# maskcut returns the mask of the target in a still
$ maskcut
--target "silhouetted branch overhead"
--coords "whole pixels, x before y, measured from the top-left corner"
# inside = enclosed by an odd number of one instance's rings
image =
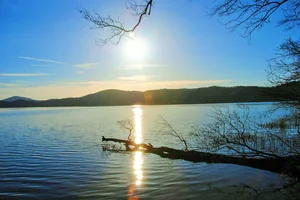
[[[94,24],[93,28],[98,28],[102,30],[107,29],[110,33],[106,38],[102,38],[97,41],[100,45],[106,44],[110,42],[114,44],[118,44],[121,40],[123,36],[130,36],[128,35],[136,30],[136,29],[140,24],[142,20],[145,15],[150,15],[151,13],[151,9],[153,5],[153,0],[144,0],[139,3],[135,3],[137,2],[133,0],[129,0],[127,1],[126,2],[127,8],[132,10],[137,17],[138,15],[138,20],[136,24],[131,28],[125,28],[123,22],[118,18],[113,18],[109,15],[105,17],[101,15],[96,12],[91,12],[85,9],[79,9],[79,11],[85,19],[93,23]]]
[[[226,27],[233,31],[237,30],[240,27],[244,29],[243,37],[250,37],[252,33],[265,25],[265,24],[270,22],[272,16],[277,12],[281,14],[281,18],[278,22],[278,25],[282,25],[286,26],[286,29],[291,29],[300,25],[300,0],[222,0],[214,2],[215,6],[212,7],[210,11],[210,16],[217,16],[225,18],[226,22],[225,23]],[[93,23],[95,28],[108,29],[110,33],[110,35],[104,39],[99,40],[100,45],[110,42],[118,44],[123,36],[128,36],[128,34],[134,32],[138,26],[139,26],[145,15],[150,15],[151,13],[154,0],[125,0],[127,9],[132,10],[134,15],[137,16],[137,23],[131,28],[126,28],[119,18],[113,18],[110,16],[105,17],[95,12],[91,12],[85,9],[80,9],[79,11],[85,19]]]
[[[298,26],[299,28],[300,24],[300,1],[298,0],[289,0],[290,6],[287,6],[289,7],[283,9],[284,11],[284,17],[280,22],[279,20],[279,25],[286,25],[288,30]]]
[[[272,16],[276,11],[280,10],[282,14],[282,18],[278,23],[278,25],[285,25],[289,29],[296,27],[300,25],[300,1],[298,0],[240,0],[224,0],[219,3],[211,9],[210,16],[228,17],[232,18],[225,23],[226,27],[233,31],[237,30],[239,27],[244,28],[244,33],[241,35],[244,37],[250,37],[254,31],[259,29],[265,25],[265,24],[270,22]]]

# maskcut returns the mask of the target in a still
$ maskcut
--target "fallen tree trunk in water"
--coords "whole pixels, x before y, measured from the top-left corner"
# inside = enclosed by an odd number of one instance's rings
[[[138,144],[131,140],[125,140],[113,138],[106,138],[103,136],[101,141],[108,141],[120,143],[125,145],[127,151],[142,151],[142,152],[155,154],[160,156],[163,158],[176,159],[180,159],[193,162],[221,163],[231,164],[235,164],[269,171],[282,174],[286,174],[293,177],[300,178],[300,156],[289,156],[277,158],[256,158],[238,157],[221,154],[202,152],[197,151],[193,150],[189,151],[185,151],[167,147],[154,147],[150,144],[143,144],[145,143]]]

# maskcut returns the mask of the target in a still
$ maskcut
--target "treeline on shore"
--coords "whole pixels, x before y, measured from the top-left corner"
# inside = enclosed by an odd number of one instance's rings
[[[129,105],[139,104],[140,105],[158,105],[181,104],[195,104],[218,103],[227,103],[250,102],[265,102],[291,100],[289,95],[289,90],[293,90],[300,87],[299,83],[287,86],[271,87],[246,86],[224,87],[215,86],[193,89],[169,89],[151,90],[143,92],[137,91],[106,90],[76,98],[51,99],[42,101],[30,100],[0,101],[0,107],[4,108],[7,107],[48,107],[71,106],[106,106]],[[287,94],[288,99],[277,94]]]

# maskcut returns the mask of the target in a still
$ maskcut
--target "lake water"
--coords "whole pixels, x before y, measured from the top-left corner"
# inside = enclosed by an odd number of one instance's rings
[[[0,109],[0,199],[156,199],[254,199],[258,197],[248,186],[255,188],[259,191],[270,190],[280,187],[285,183],[285,179],[278,174],[256,169],[234,165],[223,164],[192,163],[187,161],[166,159],[155,155],[138,152],[130,153],[111,153],[102,151],[101,136],[127,139],[128,133],[124,130],[120,130],[116,122],[120,120],[131,119],[135,122],[135,140],[141,140],[154,146],[167,146],[182,149],[182,144],[174,138],[164,134],[165,129],[161,124],[160,115],[164,117],[174,128],[188,138],[193,126],[209,121],[208,114],[213,110],[213,105],[169,105],[167,106],[131,106],[97,107],[55,108],[38,108]],[[259,199],[282,199],[286,197],[280,193],[264,193],[259,195]],[[251,104],[251,108],[256,111],[267,110],[270,104]],[[235,105],[228,105],[234,109]]]

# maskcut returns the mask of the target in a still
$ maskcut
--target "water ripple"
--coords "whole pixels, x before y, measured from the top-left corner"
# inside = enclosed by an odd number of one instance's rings
[[[126,199],[130,197],[137,197],[141,199],[197,199],[201,198],[210,199],[232,199],[228,192],[228,187],[238,184],[246,184],[259,188],[267,188],[272,183],[279,187],[284,183],[280,176],[275,174],[250,168],[232,165],[198,163],[194,164],[189,162],[178,160],[174,161],[162,158],[156,155],[142,154],[143,161],[140,169],[143,177],[140,185],[136,184],[136,174],[134,170],[135,155],[131,154],[103,153],[100,147],[102,135],[125,138],[127,134],[119,130],[116,126],[116,121],[131,117],[131,107],[110,107],[108,108],[87,108],[23,109],[15,110],[10,108],[0,112],[1,119],[0,140],[0,199]],[[143,111],[143,126],[141,130],[145,134],[144,139],[156,145],[163,141],[157,141],[157,135],[152,133],[160,133],[159,128],[156,124],[158,114],[164,113],[173,124],[181,118],[174,114],[174,110],[179,109],[182,116],[192,116],[187,120],[191,125],[203,120],[199,118],[208,107],[160,107],[155,107],[145,107]],[[166,137],[164,140],[177,145],[176,139]]]

